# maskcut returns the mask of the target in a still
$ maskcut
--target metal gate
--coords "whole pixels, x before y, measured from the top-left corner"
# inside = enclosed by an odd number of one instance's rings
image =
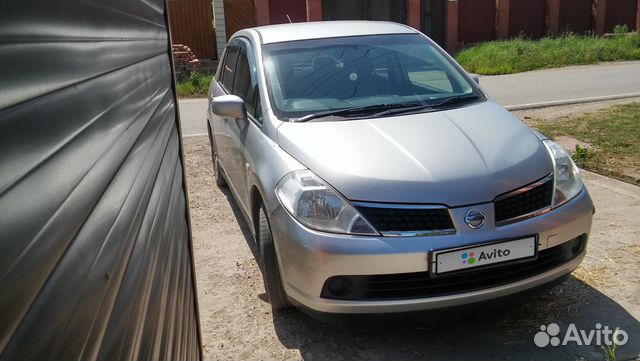
[[[422,25],[422,32],[424,33],[437,43],[442,46],[444,45],[445,37],[445,28],[446,6],[446,0],[422,0],[422,7],[423,16]]]
[[[242,29],[257,26],[254,0],[224,0],[224,12],[226,28],[226,34],[227,40],[236,32]]]
[[[539,38],[545,36],[546,12],[546,0],[510,0],[509,35],[512,36],[516,36],[523,35],[529,38]]]
[[[606,2],[605,32],[612,32],[616,25],[626,25],[629,31],[636,30],[636,16],[638,0],[616,0]]]
[[[495,39],[495,26],[496,4],[496,0],[459,0],[459,21],[458,19],[459,28],[458,41],[464,43],[476,43]]]
[[[559,19],[559,29],[560,33],[572,32],[575,33],[582,34],[593,28],[592,23],[592,0],[560,0]]]
[[[269,4],[270,16],[270,24],[277,24],[293,22],[302,22],[306,21],[306,4],[305,0],[270,0]]]
[[[25,0],[0,2],[0,71],[0,112],[0,360],[201,360],[199,325],[188,214],[166,13],[164,0],[129,1]]]
[[[392,21],[402,23],[406,23],[407,19],[406,1],[382,0],[323,0],[323,16],[324,20],[377,20]]]

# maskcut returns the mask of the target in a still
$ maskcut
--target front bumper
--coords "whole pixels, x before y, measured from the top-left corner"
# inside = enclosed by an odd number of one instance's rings
[[[325,281],[335,275],[374,275],[424,272],[428,271],[429,251],[538,234],[538,251],[556,246],[580,236],[589,234],[592,221],[593,204],[585,188],[577,197],[560,207],[542,215],[505,226],[495,227],[492,202],[471,207],[483,211],[487,217],[486,225],[481,229],[470,229],[464,222],[464,215],[470,207],[452,208],[451,213],[457,233],[449,235],[417,237],[374,237],[338,235],[313,231],[298,223],[281,207],[277,207],[271,216],[271,225],[286,294],[296,302],[312,310],[329,313],[378,313],[415,311],[449,307],[483,301],[516,293],[545,284],[571,272],[578,267],[584,256],[584,251],[571,260],[524,279],[493,287],[432,297],[367,301],[345,301],[320,297]]]

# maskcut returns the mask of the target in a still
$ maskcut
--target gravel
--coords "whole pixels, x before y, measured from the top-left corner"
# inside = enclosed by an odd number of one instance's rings
[[[588,257],[581,268],[567,282],[549,291],[504,306],[458,311],[441,316],[433,314],[413,316],[410,323],[405,319],[360,320],[356,322],[328,323],[319,322],[298,310],[272,311],[266,300],[261,273],[256,258],[257,252],[250,231],[228,189],[218,189],[213,180],[208,140],[205,136],[184,140],[185,162],[191,216],[204,356],[208,360],[403,360],[500,359],[504,360],[567,359],[603,360],[602,350],[596,346],[568,346],[537,348],[532,338],[542,324],[556,322],[562,326],[572,322],[591,329],[596,322],[623,329],[629,334],[630,342],[617,350],[619,360],[632,359],[640,354],[640,280],[634,270],[639,259],[640,227],[637,220],[640,215],[640,193],[637,187],[613,181],[618,190],[616,203],[600,207],[599,202],[606,202],[612,187],[604,177],[588,174],[587,181],[597,206],[602,209],[596,216]]]

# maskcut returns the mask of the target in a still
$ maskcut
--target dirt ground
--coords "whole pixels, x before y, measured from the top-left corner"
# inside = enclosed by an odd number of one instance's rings
[[[412,316],[413,323],[370,320],[339,325],[320,322],[297,310],[272,311],[265,297],[261,273],[256,260],[256,250],[249,230],[228,190],[218,188],[213,181],[207,137],[185,139],[186,172],[191,214],[204,356],[208,360],[443,360],[460,359],[491,360],[604,360],[603,351],[599,346],[568,346],[537,348],[533,342],[533,336],[543,324],[554,322],[564,326],[574,322],[578,328],[593,329],[596,322],[625,330],[629,336],[629,343],[617,349],[618,360],[640,359],[640,278],[637,265],[640,257],[640,188],[590,173],[582,173],[597,208],[587,259],[569,280],[552,290],[487,308],[456,311],[434,321],[433,314]]]

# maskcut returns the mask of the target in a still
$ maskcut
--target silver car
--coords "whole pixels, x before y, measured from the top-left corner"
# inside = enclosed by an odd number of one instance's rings
[[[348,21],[275,25],[238,31],[229,41],[210,89],[208,125],[216,184],[229,186],[259,245],[267,296],[273,308],[296,306],[322,313],[379,313],[424,310],[475,303],[524,291],[558,280],[572,272],[583,259],[592,222],[593,204],[572,160],[563,148],[532,130],[487,96],[473,78],[429,38],[409,27],[397,23]]]

